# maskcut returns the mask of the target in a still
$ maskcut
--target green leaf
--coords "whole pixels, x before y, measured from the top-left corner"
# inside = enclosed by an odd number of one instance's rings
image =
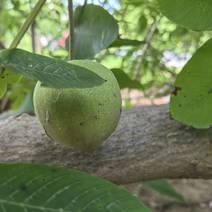
[[[192,126],[196,128],[209,128],[212,124],[212,63],[212,39],[210,39],[199,49],[196,52],[177,77],[175,84],[175,89],[171,97],[170,110],[171,115],[177,120],[185,124]]]
[[[127,39],[123,39],[119,38],[115,40],[110,46],[110,47],[114,47],[129,46],[138,46],[144,44],[144,41],[135,40]]]
[[[5,69],[1,75],[0,73],[0,81],[3,80],[6,82],[8,83],[6,84],[13,84],[20,80],[22,77],[23,76],[21,76],[16,73],[15,73],[8,69]]]
[[[2,78],[1,77],[0,75],[0,99],[3,97],[7,90],[7,83],[6,79]]]
[[[18,116],[24,113],[26,113],[33,114],[34,110],[33,103],[33,92],[31,91],[29,91],[22,102],[22,103],[19,108],[15,111],[15,115]]]
[[[75,11],[75,36],[76,40],[75,53],[75,59],[89,59],[94,57],[97,53],[106,48],[117,38],[118,34],[118,25],[116,20],[106,10],[99,6],[88,4],[89,5],[77,7]]]
[[[42,165],[6,164],[0,164],[0,210],[6,212],[17,212],[21,211],[36,212],[95,212],[104,212],[130,212],[128,211],[137,212],[149,212],[150,210],[144,206],[134,197],[124,189],[102,179],[77,171],[59,168],[50,167]]]
[[[145,16],[143,15],[141,16],[140,17],[138,21],[138,32],[140,32],[140,33],[144,31],[144,30],[147,26],[147,20]]]
[[[104,80],[90,70],[82,67],[75,64],[70,63],[57,59],[50,58],[48,57],[35,54],[23,50],[17,49],[8,49],[0,51],[0,67],[8,68],[17,73],[24,75],[24,76],[32,79],[41,81],[43,86],[59,88],[83,88],[96,86],[102,84],[106,80]]]
[[[0,98],[2,98],[5,94],[7,91],[8,84],[9,86],[12,84],[13,84],[18,81],[21,77],[21,76],[14,73],[9,70],[6,69],[1,75],[0,73]]]
[[[170,20],[193,30],[212,30],[211,13],[212,15],[212,5],[211,0],[158,0],[159,5],[160,9],[165,16],[167,16]]]
[[[143,183],[144,187],[149,188],[157,192],[162,195],[169,197],[178,201],[179,202],[184,202],[184,199],[182,195],[176,192],[174,188],[165,180],[161,179],[162,180],[147,181]]]
[[[140,82],[136,80],[132,80],[125,72],[120,69],[111,69],[111,70],[115,76],[118,82],[121,89],[128,88],[132,89],[136,89],[143,90],[143,87]]]

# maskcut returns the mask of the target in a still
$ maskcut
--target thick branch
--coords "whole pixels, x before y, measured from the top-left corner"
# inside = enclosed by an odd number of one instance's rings
[[[196,130],[182,126],[169,118],[167,106],[149,106],[147,107],[140,107],[123,112],[118,128],[112,136],[92,155],[86,155],[64,148],[48,139],[35,118],[27,115],[23,115],[18,118],[10,118],[4,121],[0,122],[0,130],[1,134],[0,141],[0,162],[26,162],[41,163],[69,167],[79,169],[105,178],[120,184],[130,183],[148,179],[167,178],[212,178],[212,130]]]

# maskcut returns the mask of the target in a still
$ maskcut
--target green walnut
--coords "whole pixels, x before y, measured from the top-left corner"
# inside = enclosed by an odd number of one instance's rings
[[[87,88],[54,89],[54,88],[43,87],[39,81],[36,85],[34,92],[34,103],[35,113],[43,126],[48,136],[52,138],[55,141],[69,147],[85,152],[93,152],[106,138],[110,136],[115,129],[119,120],[121,111],[121,100],[120,89],[117,81],[112,72],[103,66],[94,62],[88,60],[80,61],[74,60],[73,63],[83,67],[87,67],[88,68],[101,77],[106,80],[103,84],[95,87]]]

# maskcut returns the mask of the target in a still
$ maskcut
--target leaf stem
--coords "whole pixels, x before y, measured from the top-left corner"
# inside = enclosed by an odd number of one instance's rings
[[[15,38],[12,42],[9,48],[16,48],[25,34],[26,32],[29,28],[32,23],[35,19],[41,9],[44,4],[45,4],[46,0],[39,0],[38,2],[33,9],[29,15],[21,28]]]
[[[74,59],[75,55],[75,41],[74,26],[75,28],[74,19],[74,15],[73,4],[73,0],[68,0],[68,6],[69,22],[69,57],[71,60]]]

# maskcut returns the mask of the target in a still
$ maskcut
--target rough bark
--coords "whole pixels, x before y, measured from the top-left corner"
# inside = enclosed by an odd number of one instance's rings
[[[197,130],[184,126],[169,118],[167,105],[161,106],[153,106],[141,107],[123,111],[119,125],[111,137],[92,155],[87,155],[67,149],[51,141],[46,135],[36,118],[25,114],[17,118],[11,118],[0,122],[0,162],[5,163],[24,162],[50,164],[82,170],[107,179],[120,184],[124,184],[138,182],[142,180],[164,178],[212,178],[212,130]]]

